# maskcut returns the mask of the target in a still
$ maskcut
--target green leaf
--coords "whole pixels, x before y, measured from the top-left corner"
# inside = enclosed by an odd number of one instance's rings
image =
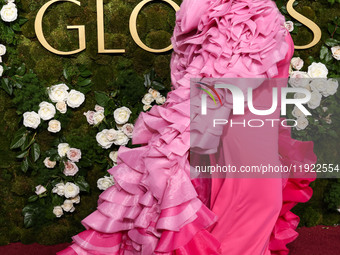
[[[326,46],[322,45],[321,47],[320,54],[320,59],[326,61],[324,62],[328,62],[332,60],[332,55],[330,51]]]
[[[23,158],[27,156],[29,152],[28,150],[25,151],[16,156],[16,158]]]
[[[40,155],[40,146],[36,143],[35,142],[31,148],[31,156],[34,162],[35,162],[39,159]]]
[[[26,18],[21,17],[21,19],[20,17],[18,21],[20,26],[21,25],[22,25],[28,21],[28,19]]]
[[[5,91],[7,94],[12,95],[13,91],[13,88],[8,79],[9,78],[2,78],[1,81],[1,86]]]
[[[75,184],[79,186],[80,191],[84,191],[89,192],[90,190],[90,186],[86,181],[84,177],[85,176],[78,176],[76,180],[75,179]]]
[[[26,173],[29,167],[28,159],[26,158],[25,158],[22,163],[21,166],[21,170],[25,173]]]
[[[28,202],[33,202],[37,200],[39,198],[38,195],[33,195],[28,198]]]
[[[337,40],[333,38],[328,38],[325,42],[326,45],[330,47],[336,46],[340,44],[340,42]]]
[[[18,129],[14,135],[14,137],[22,136],[27,130],[25,127],[20,127],[22,128]]]
[[[31,227],[35,225],[35,219],[39,218],[38,217],[38,209],[36,205],[30,204],[24,207],[22,211],[24,218],[24,224],[25,228],[27,228]]]
[[[66,80],[69,80],[70,76],[69,78],[69,74],[66,68],[63,70],[63,75]]]
[[[110,99],[107,94],[103,92],[99,92],[95,91],[95,97],[97,104],[103,107],[105,107],[109,101]]]
[[[13,23],[15,24],[11,24],[11,27],[13,30],[18,32],[21,31],[20,25],[17,23]]]
[[[28,142],[26,139],[26,143],[24,143],[21,147],[22,150],[26,150],[27,149],[35,142],[35,138],[34,137]]]
[[[82,74],[79,74],[83,77],[88,77],[92,75],[92,72],[90,70],[86,70],[80,73]]]
[[[79,86],[86,86],[90,84],[91,83],[91,79],[86,79],[77,83]]]
[[[22,76],[25,74],[26,70],[25,64],[22,64],[17,70],[17,72],[16,70],[17,75]]]
[[[162,83],[155,81],[153,81],[151,86],[155,89],[157,90],[161,90],[165,89],[165,87]]]
[[[25,133],[20,136],[16,136],[13,140],[10,146],[10,149],[13,149],[18,148],[26,141],[27,137],[27,136]]]

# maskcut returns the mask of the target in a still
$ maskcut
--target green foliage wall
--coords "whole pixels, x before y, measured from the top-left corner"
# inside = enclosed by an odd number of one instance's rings
[[[125,48],[126,54],[97,54],[96,0],[82,0],[80,7],[67,2],[55,4],[50,7],[43,20],[43,28],[47,41],[54,47],[60,50],[66,51],[78,48],[77,31],[66,30],[66,25],[74,25],[85,24],[87,49],[79,54],[68,56],[59,56],[51,53],[41,46],[35,35],[34,22],[37,12],[47,0],[22,0],[16,2],[20,14],[29,20],[21,26],[21,33],[13,35],[6,35],[4,25],[0,23],[0,43],[6,44],[15,43],[7,46],[6,63],[13,68],[18,67],[24,62],[27,68],[33,70],[38,79],[36,86],[48,86],[60,83],[65,81],[64,70],[71,76],[74,83],[79,77],[78,66],[83,65],[92,72],[92,87],[83,106],[73,113],[72,120],[64,129],[68,136],[73,137],[74,143],[82,147],[86,146],[86,141],[82,141],[78,134],[93,132],[85,120],[83,113],[95,105],[94,91],[113,92],[119,88],[125,104],[141,109],[140,100],[146,92],[143,83],[143,74],[154,68],[156,74],[170,89],[170,71],[169,64],[171,53],[155,54],[144,51],[135,44],[130,35],[128,23],[130,14],[140,0],[104,0],[105,33],[106,49]],[[16,154],[8,148],[11,141],[22,120],[16,111],[16,106],[4,91],[0,90],[0,181],[0,196],[3,200],[0,204],[0,245],[20,241],[24,243],[38,242],[44,244],[51,244],[71,241],[70,237],[85,229],[79,222],[96,209],[98,196],[100,192],[96,187],[96,181],[107,172],[100,164],[95,164],[88,172],[87,178],[91,187],[91,194],[82,195],[82,200],[75,212],[40,228],[24,228],[21,212],[28,198],[34,191],[34,187],[41,183],[20,171],[20,162],[15,159]],[[144,7],[138,17],[137,26],[140,37],[151,48],[163,48],[169,44],[175,19],[175,13],[170,6],[157,2]],[[306,225],[339,223],[338,213],[327,209],[324,200],[324,192],[328,192],[333,181],[327,180],[319,180],[313,183],[314,195],[311,201],[294,209],[302,219],[301,223]],[[296,9],[319,25],[326,36],[328,23],[340,14],[339,4],[330,5],[327,0],[308,1],[301,0]],[[332,139],[319,146],[317,151],[326,156],[338,149],[339,140]],[[297,34],[292,34],[297,45],[304,44],[311,39],[311,33],[302,26]],[[296,50],[295,55],[306,59],[311,55],[318,58],[321,42],[316,47],[302,51]],[[52,142],[51,136],[47,131],[39,134],[37,138],[43,150],[49,148]],[[41,100],[28,91],[27,98],[21,99],[29,104],[33,100]],[[95,154],[104,152],[99,148],[91,151]],[[276,1],[279,7],[287,1]],[[29,108],[25,103],[21,102],[22,109]],[[180,0],[174,0],[180,6]],[[325,144],[330,144],[329,150]]]

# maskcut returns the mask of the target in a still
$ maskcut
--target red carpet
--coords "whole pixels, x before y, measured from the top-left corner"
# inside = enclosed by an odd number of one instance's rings
[[[297,230],[300,234],[297,240],[293,242],[289,245],[290,255],[331,255],[340,254],[340,226],[333,227],[323,226],[317,226],[309,228],[303,227]],[[61,250],[69,245],[68,243],[64,244],[60,244],[51,246],[45,246],[37,244],[25,245],[18,243],[14,243],[4,246],[0,246],[0,254],[3,255],[55,255],[56,252]]]

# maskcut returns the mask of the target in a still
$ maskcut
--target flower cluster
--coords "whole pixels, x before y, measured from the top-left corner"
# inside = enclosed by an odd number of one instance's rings
[[[311,109],[315,109],[320,106],[322,97],[327,97],[336,93],[339,85],[337,80],[333,78],[327,79],[328,71],[327,67],[322,63],[317,63],[313,62],[308,68],[308,72],[300,71],[304,63],[302,59],[298,57],[294,57],[291,61],[290,70],[290,76],[289,83],[292,87],[301,88],[305,88],[311,92],[311,98],[306,105]],[[296,118],[297,124],[296,129],[301,130],[305,129],[309,124],[308,120],[301,110],[295,106],[291,114]],[[296,93],[293,98],[303,98],[306,96],[301,93]],[[331,123],[330,116],[329,114],[327,123]]]
[[[129,123],[127,123],[130,117],[131,111],[130,109],[124,106],[117,109],[113,113],[117,129],[117,130],[113,128],[109,129],[104,129],[98,133],[97,132],[96,139],[98,143],[102,148],[107,149],[111,147],[114,144],[118,146],[125,145],[129,142],[129,139],[132,138],[133,128],[134,128],[133,124]]]
[[[58,133],[61,129],[61,125],[60,121],[53,119],[55,115],[57,110],[62,114],[66,113],[68,106],[72,108],[76,108],[80,106],[85,100],[85,95],[82,93],[73,89],[68,93],[69,87],[64,84],[58,84],[47,88],[48,94],[50,99],[55,105],[50,102],[44,101],[39,104],[39,108],[38,113],[32,111],[23,113],[23,122],[24,126],[35,129],[39,126],[42,120],[50,120],[48,124],[48,131],[54,133]]]
[[[145,94],[142,100],[143,105],[144,103],[143,110],[146,111],[152,107],[152,103],[155,102],[160,105],[165,103],[166,99],[165,97],[160,94],[160,92],[150,87],[148,93]]]
[[[2,56],[6,54],[6,46],[2,44],[0,44],[0,63],[2,63]],[[0,65],[0,77],[2,76],[4,69],[2,65]]]
[[[60,196],[65,196],[65,199],[66,198],[61,206],[56,206],[54,207],[53,212],[56,216],[56,217],[60,217],[63,215],[63,211],[68,212],[73,212],[75,209],[74,204],[78,204],[80,202],[80,198],[79,194],[80,190],[78,186],[75,184],[71,182],[65,182],[67,183],[59,182],[61,183],[56,184],[54,188],[53,187],[52,192],[57,194]]]
[[[14,2],[14,0],[7,0],[7,4],[6,4],[1,8],[0,15],[2,20],[6,22],[12,22],[16,20],[18,16],[18,11]]]
[[[78,204],[80,201],[79,191],[80,192],[79,186],[71,182],[59,182],[53,187],[52,192],[60,196],[64,196],[66,199],[61,206],[54,206],[53,212],[57,217],[61,217],[63,215],[63,211],[68,212],[73,212],[75,209],[73,204]],[[81,158],[81,151],[76,148],[71,148],[68,143],[60,143],[58,146],[58,154],[60,158],[60,161],[64,164],[64,168],[63,173],[65,176],[73,176],[80,170],[76,164]],[[46,157],[44,161],[44,165],[48,168],[53,168],[56,166],[57,162],[50,159],[50,157]],[[44,192],[47,190],[42,188],[41,184],[39,188]],[[39,195],[37,192],[36,190],[37,195]]]
[[[104,108],[102,106],[96,105],[95,106],[95,111],[90,111],[84,112],[85,117],[86,115],[87,122],[91,125],[97,125],[101,123],[105,118],[104,112]]]

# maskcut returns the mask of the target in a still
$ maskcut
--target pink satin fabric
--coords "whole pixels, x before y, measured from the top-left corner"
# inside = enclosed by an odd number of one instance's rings
[[[270,237],[280,212],[282,205],[282,194],[283,184],[281,178],[252,178],[249,174],[249,178],[213,178],[211,192],[211,210],[217,215],[219,219],[210,232],[223,244],[221,246],[223,255],[231,254],[236,255],[267,255],[271,254],[269,247]],[[220,151],[210,156],[213,164],[226,165],[230,164],[238,167],[243,166],[268,165],[277,166],[281,165],[279,157],[279,125],[276,121],[274,127],[267,124],[260,128],[256,128],[247,126],[227,126],[223,131],[221,138],[221,142]],[[271,107],[272,87],[262,87],[255,90],[253,103],[256,109],[268,109]],[[233,115],[229,117],[234,121],[240,123],[253,119],[262,119],[265,123],[265,119],[280,119],[280,107],[278,107],[274,113],[270,115],[261,116],[253,114],[247,109],[244,115]],[[286,39],[290,46],[285,59],[278,64],[278,68],[279,74],[273,78],[288,77],[288,71],[290,63],[294,50],[294,45],[289,34],[287,34]],[[277,104],[280,105],[280,99]]]
[[[171,60],[171,77],[173,88],[168,94],[166,104],[153,106],[149,112],[141,113],[135,125],[132,143],[144,145],[131,149],[121,146],[118,152],[118,164],[107,171],[114,177],[116,183],[100,195],[97,209],[81,221],[86,230],[72,237],[73,244],[56,254],[61,255],[81,255],[136,254],[149,255],[153,254],[208,255],[220,254],[236,245],[230,242],[228,237],[240,240],[241,231],[232,226],[233,220],[237,218],[237,212],[225,206],[226,202],[237,203],[241,211],[248,215],[233,222],[246,232],[252,219],[266,223],[258,236],[254,236],[259,228],[259,223],[249,229],[249,233],[244,240],[237,243],[246,247],[250,245],[250,251],[260,251],[266,254],[287,254],[286,244],[296,237],[295,229],[299,218],[289,211],[296,203],[308,201],[312,192],[309,184],[314,178],[280,180],[261,184],[271,186],[274,191],[270,197],[262,190],[260,196],[239,191],[242,187],[252,191],[259,185],[256,180],[235,182],[234,189],[218,180],[214,181],[212,188],[212,208],[208,207],[210,188],[209,182],[190,178],[190,166],[189,162],[190,136],[196,134],[190,128],[190,78],[209,77],[274,77],[281,74],[287,75],[287,62],[292,53],[287,55],[290,43],[285,40],[288,32],[284,27],[284,18],[278,11],[274,2],[269,0],[184,0],[180,9],[176,14],[176,24],[172,40],[174,50]],[[290,130],[279,128],[269,134],[261,134],[278,147],[279,156],[274,153],[275,160],[280,159],[284,164],[314,162],[313,143],[294,141],[290,136]],[[216,151],[219,147],[202,142],[202,151]],[[224,147],[233,140],[224,134],[222,138]],[[206,132],[215,138],[222,133]],[[265,196],[267,204],[261,202],[261,195]],[[232,213],[232,220],[224,213],[228,211]],[[235,160],[244,155],[241,149]],[[234,231],[234,236],[228,229],[230,226]],[[252,236],[256,239],[249,245]]]

